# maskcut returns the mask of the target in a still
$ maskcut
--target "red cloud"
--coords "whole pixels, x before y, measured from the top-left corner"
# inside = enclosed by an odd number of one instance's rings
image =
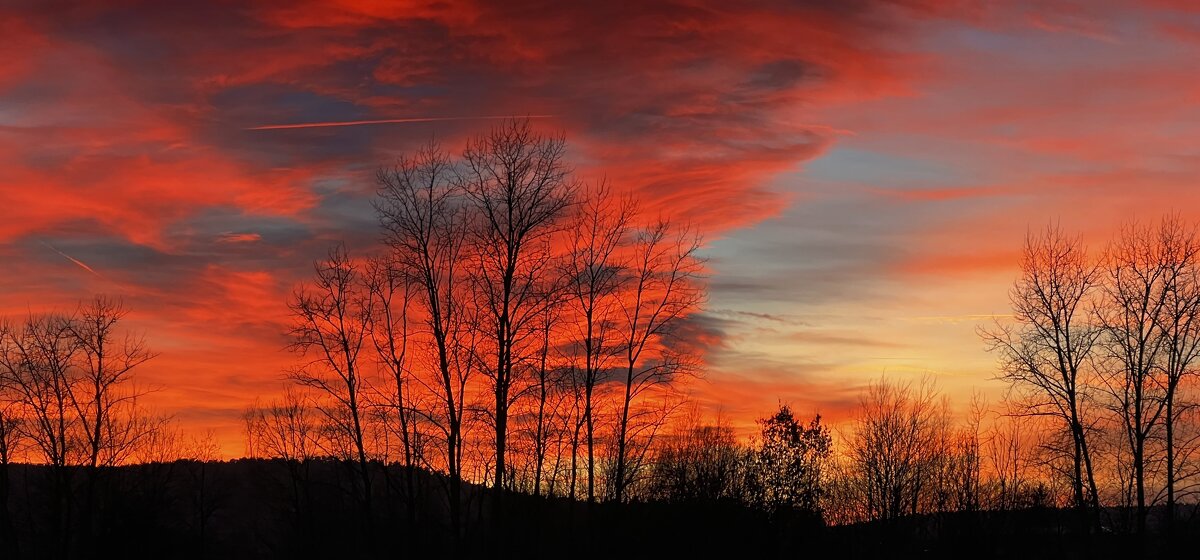
[[[158,403],[168,409],[216,410],[195,420],[218,428],[229,453],[238,448],[236,411],[275,384],[291,357],[281,353],[287,295],[332,238],[378,239],[369,205],[372,170],[434,134],[452,148],[480,123],[453,122],[245,131],[252,125],[297,122],[338,122],[482,115],[556,115],[536,125],[567,134],[580,175],[639,192],[646,208],[683,216],[711,238],[776,215],[796,196],[772,183],[829,150],[846,132],[888,117],[832,118],[839,111],[861,114],[863,103],[900,97],[912,102],[927,93],[916,82],[946,71],[919,34],[959,18],[983,22],[982,15],[936,2],[764,2],[680,2],[608,3],[261,1],[238,6],[134,2],[0,8],[0,171],[0,256],[21,275],[0,298],[0,310],[59,305],[97,290],[122,292],[162,354],[149,378],[167,388]],[[910,129],[935,134],[1055,113],[1068,104],[1034,96],[1025,106],[968,110],[936,118],[945,108],[895,117]],[[764,414],[800,373],[770,363],[747,371],[748,382],[713,380],[714,392],[737,401],[739,414]],[[1108,155],[1112,150],[1079,148],[1053,130],[1027,137],[1020,149]],[[98,279],[34,242],[73,242],[68,254],[103,274]],[[957,202],[981,193],[947,189],[903,196]],[[947,266],[935,260],[910,267],[934,272]],[[841,405],[846,391],[821,386]],[[1149,83],[1183,88],[1180,79]]]

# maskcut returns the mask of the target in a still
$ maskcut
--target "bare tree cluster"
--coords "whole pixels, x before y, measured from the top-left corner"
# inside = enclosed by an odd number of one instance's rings
[[[743,444],[733,428],[720,418],[710,424],[705,422],[698,411],[693,411],[673,428],[660,442],[655,455],[647,495],[656,500],[689,504],[717,503],[724,501],[747,503],[751,502],[749,486],[750,471],[753,460],[753,451]]]
[[[46,464],[50,472],[51,538],[67,554],[71,540],[65,532],[79,522],[86,534],[91,529],[102,468],[128,463],[150,442],[161,421],[148,415],[136,401],[145,392],[134,384],[134,370],[155,356],[140,336],[120,328],[127,312],[120,301],[103,296],[81,303],[73,313],[31,315],[20,321],[6,319],[0,322],[0,471],[1,497],[7,500],[9,464],[17,460]]]
[[[462,495],[464,481],[489,484],[494,503],[511,489],[590,500],[628,500],[631,488],[645,486],[654,442],[667,417],[681,402],[675,381],[696,371],[693,356],[674,335],[704,300],[699,238],[666,219],[641,216],[633,199],[614,195],[608,185],[583,186],[573,176],[562,137],[538,134],[527,121],[512,121],[471,139],[458,158],[432,143],[379,173],[378,211],[384,243],[368,258],[353,256],[340,245],[316,265],[314,279],[297,290],[290,303],[294,315],[293,347],[304,360],[289,376],[297,389],[282,402],[256,406],[246,414],[248,444],[254,454],[298,461],[323,456],[339,457],[354,465],[360,499],[368,515],[379,483],[412,496],[417,486],[411,478],[392,482],[384,469],[372,474],[372,463],[402,463],[409,474],[420,468],[442,474],[453,534],[458,535],[466,507],[477,498]]]
[[[1170,527],[1182,495],[1193,496],[1197,479],[1193,419],[1196,363],[1200,350],[1200,241],[1196,227],[1173,215],[1152,224],[1126,223],[1096,259],[1089,256],[1081,240],[1054,226],[1027,236],[1021,274],[1011,294],[1015,320],[980,332],[1001,358],[1002,377],[1011,383],[1021,414],[1046,420],[1047,432],[1039,441],[1046,464],[1057,469],[1072,488],[1073,502],[1093,525],[1099,524],[1102,501],[1131,508],[1133,529],[1144,533],[1151,505],[1165,505]]]
[[[841,513],[864,519],[894,520],[908,515],[962,508],[962,504],[951,504],[949,499],[958,495],[956,484],[971,482],[970,469],[973,449],[968,446],[962,455],[956,453],[949,418],[948,403],[939,396],[931,378],[925,378],[917,385],[890,382],[884,379],[870,385],[861,397],[859,411],[851,433],[845,442],[837,492]]]
[[[928,513],[1011,509],[1043,505],[1074,507],[1084,526],[1098,527],[1101,505],[1119,493],[1141,529],[1152,504],[1177,504],[1195,485],[1194,368],[1200,345],[1200,270],[1195,229],[1172,217],[1153,227],[1130,225],[1095,259],[1080,240],[1053,227],[1026,238],[1019,278],[1011,290],[1012,318],[980,331],[1012,389],[997,412],[977,398],[957,414],[929,378],[913,384],[881,380],[865,388],[854,423],[836,443],[818,417],[802,425],[786,406],[760,422],[761,438],[744,445],[727,424],[709,425],[697,418],[668,425],[681,403],[680,379],[697,372],[696,353],[679,334],[705,298],[699,240],[687,227],[643,213],[634,199],[616,194],[607,184],[584,185],[573,178],[563,137],[540,135],[525,121],[512,121],[469,140],[459,155],[431,143],[378,174],[377,210],[383,243],[358,255],[336,246],[291,299],[293,347],[302,358],[284,398],[246,411],[249,454],[282,459],[292,465],[294,509],[305,509],[307,473],[314,461],[333,457],[350,468],[350,492],[370,520],[379,496],[398,496],[414,528],[423,503],[421,473],[435,473],[451,540],[461,540],[471,512],[500,521],[507,492],[621,503],[644,500],[731,501],[769,511],[810,511],[834,521],[893,520]]]

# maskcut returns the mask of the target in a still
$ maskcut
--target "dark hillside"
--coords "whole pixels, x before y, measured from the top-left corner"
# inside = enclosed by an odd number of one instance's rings
[[[230,462],[183,461],[106,469],[97,473],[97,497],[90,512],[79,491],[57,509],[48,497],[52,470],[44,466],[10,465],[9,525],[4,527],[3,558],[393,558],[419,552],[441,556],[538,558],[583,557],[792,557],[835,556],[842,558],[1128,558],[1165,556],[1165,537],[1156,526],[1141,544],[1131,535],[1107,531],[1097,535],[1080,535],[1073,512],[1053,509],[925,515],[892,522],[826,527],[819,519],[799,513],[771,515],[733,502],[593,504],[514,493],[505,494],[499,509],[486,489],[468,485],[463,492],[468,514],[461,541],[451,539],[441,480],[423,471],[415,473],[415,508],[399,492],[404,473],[396,467],[374,471],[379,491],[369,522],[353,491],[352,469],[336,461],[314,461],[306,465],[275,460],[239,460]],[[1200,526],[1193,517],[1177,537],[1182,541],[1200,536]],[[88,478],[82,469],[66,475],[78,490]]]

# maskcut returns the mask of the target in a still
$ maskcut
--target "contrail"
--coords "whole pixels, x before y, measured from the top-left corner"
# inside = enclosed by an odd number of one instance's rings
[[[70,256],[47,243],[43,241],[41,243],[48,248],[74,263],[85,270],[99,277],[103,277],[99,273],[83,262]]]
[[[508,116],[484,116],[462,117],[427,117],[347,121],[340,121],[282,124],[275,124],[263,125],[245,128],[245,130],[272,130],[310,128],[354,126],[362,125],[408,123],[472,120],[486,120],[532,118],[552,118],[556,115],[510,115]]]

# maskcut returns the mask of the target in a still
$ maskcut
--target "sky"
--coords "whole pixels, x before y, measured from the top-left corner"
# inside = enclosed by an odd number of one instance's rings
[[[246,1],[241,3],[16,1],[0,8],[0,316],[67,308],[97,292],[120,296],[158,356],[138,373],[150,406],[176,417],[186,429],[212,431],[230,457],[242,453],[240,414],[258,397],[276,395],[295,356],[287,353],[287,297],[333,242],[368,248],[380,237],[371,204],[376,170],[434,137],[452,149],[506,115],[533,116],[538,129],[565,134],[578,176],[635,191],[646,206],[692,224],[704,234],[710,301],[693,323],[707,346],[704,377],[689,387],[698,402],[745,426],[781,402],[837,420],[850,414],[862,386],[882,376],[933,376],[959,407],[977,390],[996,399],[1002,386],[975,329],[1009,313],[1007,295],[1025,232],[1055,220],[1099,250],[1124,219],[1154,219],[1169,211],[1200,219],[1200,11],[1188,2],[754,1],[538,2]],[[271,125],[410,119],[392,123],[286,128]]]

